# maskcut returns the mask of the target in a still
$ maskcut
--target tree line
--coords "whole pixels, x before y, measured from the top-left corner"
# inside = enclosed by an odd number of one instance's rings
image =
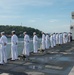
[[[4,31],[6,33],[7,37],[10,37],[11,35],[11,31],[14,30],[15,30],[18,37],[23,37],[23,32],[27,31],[26,32],[30,35],[31,38],[33,36],[33,32],[36,32],[39,38],[40,36],[41,38],[41,31],[37,29],[31,28],[32,27],[19,26],[7,25],[0,25],[0,32]]]

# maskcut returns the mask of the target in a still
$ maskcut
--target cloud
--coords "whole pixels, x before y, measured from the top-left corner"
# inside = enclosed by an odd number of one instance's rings
[[[56,4],[60,3],[60,5],[66,5],[70,4],[74,2],[74,0],[53,0]]]
[[[20,5],[24,5],[35,6],[46,6],[54,4],[49,0],[21,0],[21,3],[20,0],[19,1],[19,2],[16,3]]]
[[[58,20],[54,19],[49,20],[50,23],[58,22]]]
[[[26,6],[24,5],[29,6],[45,6],[52,5],[54,3],[52,1],[48,0],[0,0],[0,7],[3,8],[11,8],[13,5],[13,7],[18,6]]]
[[[22,18],[22,16],[13,16],[9,15],[11,16],[7,15],[0,15],[0,19],[13,19]]]
[[[29,20],[29,22],[33,23],[37,21],[35,20]]]
[[[16,15],[21,13],[23,13],[23,11],[26,11],[28,9],[28,7],[30,8],[31,7],[33,6],[33,7],[38,7],[39,8],[40,7],[50,6],[53,5],[53,2],[51,0],[0,0],[0,14],[11,14],[11,15],[14,14]],[[25,12],[24,12],[25,13]]]
[[[6,9],[17,9],[19,7],[20,8],[24,6],[39,6],[37,7],[44,6],[42,7],[47,6],[51,6],[56,4],[60,2],[63,3],[67,4],[68,3],[74,2],[74,0],[60,0],[62,1],[58,0],[0,0],[0,9],[3,9],[1,10]]]
[[[74,2],[74,0],[65,0],[62,2],[67,3],[69,3]]]

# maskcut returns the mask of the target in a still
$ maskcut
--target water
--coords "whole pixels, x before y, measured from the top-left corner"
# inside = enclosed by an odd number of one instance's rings
[[[19,55],[22,54],[23,48],[24,47],[23,38],[19,38],[19,42],[18,42],[18,49],[17,49],[18,50],[18,53]],[[10,38],[8,38],[8,44],[6,49],[7,50],[7,58],[10,58],[11,57],[11,44],[10,44],[11,39]],[[33,42],[32,41],[30,42],[30,52],[32,52],[33,51]],[[41,39],[40,38],[38,43],[38,48],[40,48],[40,45],[41,45]],[[31,39],[32,40],[32,39]]]

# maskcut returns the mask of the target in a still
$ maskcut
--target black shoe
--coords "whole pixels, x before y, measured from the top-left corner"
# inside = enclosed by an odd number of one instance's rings
[[[45,50],[42,50],[43,53]]]
[[[4,64],[0,64],[1,65],[2,65]]]

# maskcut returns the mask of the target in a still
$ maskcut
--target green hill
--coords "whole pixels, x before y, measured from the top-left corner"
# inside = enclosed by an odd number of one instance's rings
[[[23,37],[23,32],[27,31],[26,32],[30,35],[31,38],[33,36],[33,32],[36,32],[39,38],[40,36],[41,38],[41,31],[40,30],[29,27],[22,26],[18,26],[6,25],[7,26],[3,25],[0,25],[0,32],[4,31],[8,37],[9,36],[11,35],[11,31],[14,30],[16,31],[16,33],[19,37]]]

